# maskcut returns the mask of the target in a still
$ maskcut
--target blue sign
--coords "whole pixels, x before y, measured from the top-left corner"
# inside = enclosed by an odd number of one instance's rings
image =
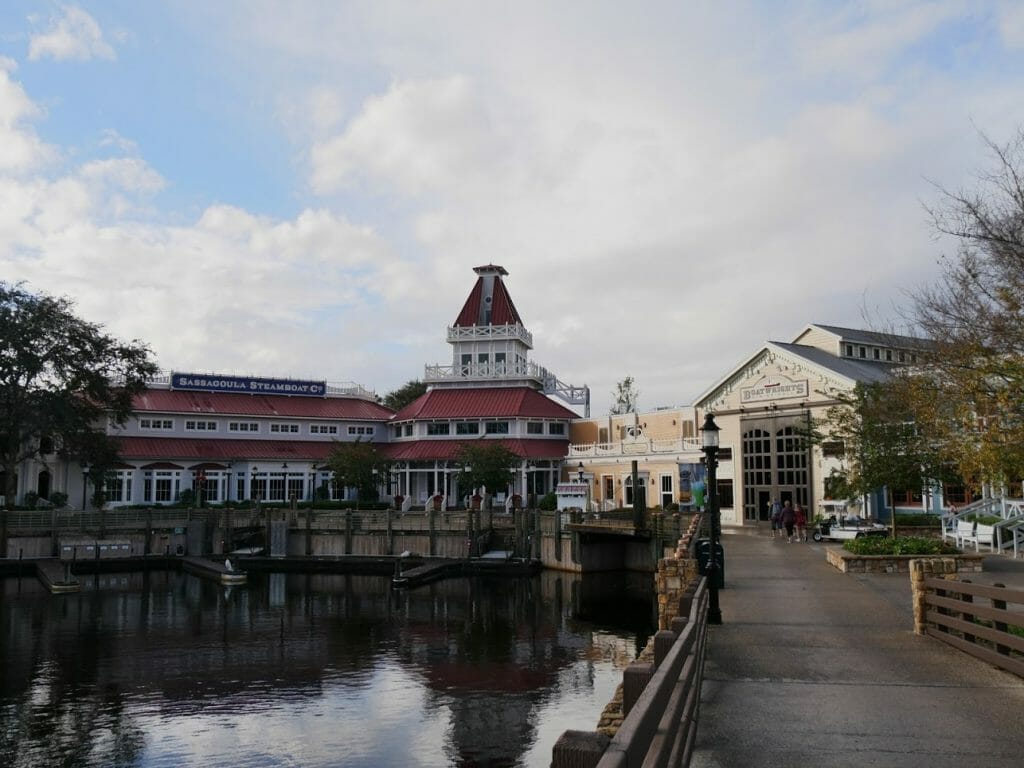
[[[326,382],[283,379],[240,377],[210,374],[171,373],[171,388],[175,390],[183,390],[213,392],[228,392],[248,394],[266,394],[322,397],[326,396]]]

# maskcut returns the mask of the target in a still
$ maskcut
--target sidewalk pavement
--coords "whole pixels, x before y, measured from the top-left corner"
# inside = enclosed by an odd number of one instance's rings
[[[834,767],[981,768],[1022,764],[1024,751],[1024,681],[933,639],[914,635],[909,574],[843,574],[826,563],[823,549],[836,543],[791,543],[762,534],[723,534],[725,588],[719,592],[724,624],[709,628],[709,644],[692,768],[767,766]],[[996,555],[985,559],[985,572],[971,575],[971,581],[1024,589],[1024,561]]]

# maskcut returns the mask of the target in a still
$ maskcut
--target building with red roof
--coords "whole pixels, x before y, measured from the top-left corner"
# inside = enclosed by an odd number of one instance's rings
[[[498,265],[475,267],[477,280],[447,334],[454,353],[451,366],[426,366],[427,393],[397,413],[379,403],[375,394],[357,385],[298,380],[174,372],[157,378],[134,400],[132,417],[123,425],[107,425],[108,432],[116,437],[121,461],[105,473],[104,496],[110,506],[175,503],[188,489],[210,503],[258,499],[271,502],[312,499],[320,488],[335,498],[351,497],[355,490],[335,488],[326,461],[341,441],[371,441],[394,463],[393,475],[381,481],[384,497],[402,496],[406,504],[421,504],[439,493],[454,503],[469,491],[456,488],[457,456],[468,440],[496,440],[520,458],[517,475],[508,488],[487,489],[501,501],[511,494],[541,494],[554,488],[562,458],[568,453],[569,422],[579,416],[567,405],[589,406],[589,389],[569,386],[527,358],[533,343],[502,279],[508,272]],[[22,472],[21,487],[39,489],[41,497],[58,490],[68,492],[71,505],[91,506],[86,479],[89,469],[54,456],[50,462],[34,462]]]

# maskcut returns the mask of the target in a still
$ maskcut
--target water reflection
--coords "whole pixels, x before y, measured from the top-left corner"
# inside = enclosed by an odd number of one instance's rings
[[[565,728],[591,728],[621,677],[621,668],[636,656],[653,630],[655,605],[648,576],[614,574],[584,579],[550,572],[528,579],[451,579],[409,591],[393,591],[388,577],[347,575],[255,575],[247,587],[225,588],[180,572],[150,572],[86,577],[82,594],[53,597],[32,579],[5,579],[0,627],[0,764],[12,766],[181,766],[185,765],[302,766],[547,766],[554,740]]]

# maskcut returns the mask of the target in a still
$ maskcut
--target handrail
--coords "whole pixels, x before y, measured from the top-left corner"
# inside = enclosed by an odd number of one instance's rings
[[[625,768],[644,765],[688,765],[695,741],[707,639],[708,586],[706,577],[701,577],[693,593],[684,598],[689,604],[685,613],[673,622],[673,631],[663,630],[657,635],[674,637],[668,650],[659,661],[656,647],[655,659],[657,667],[611,740],[597,733],[566,731],[554,746],[551,768]]]

